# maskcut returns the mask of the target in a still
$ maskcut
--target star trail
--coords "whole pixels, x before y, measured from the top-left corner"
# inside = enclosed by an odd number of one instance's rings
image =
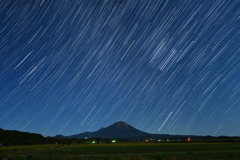
[[[39,133],[49,137],[57,134],[70,135],[86,131],[93,131],[119,121],[124,121],[139,129],[150,133],[169,134],[221,135],[240,136],[240,0],[203,0],[199,1],[185,0],[180,1],[174,0],[60,0],[32,0],[28,1],[18,0],[0,0],[0,128]]]

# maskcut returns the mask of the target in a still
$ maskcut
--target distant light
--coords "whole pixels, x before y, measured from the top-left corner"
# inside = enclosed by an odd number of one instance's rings
[[[147,140],[146,138],[145,142],[149,142],[148,138]]]
[[[187,140],[189,143],[191,140],[190,136]]]
[[[112,140],[112,143],[116,143],[116,140]]]
[[[95,144],[97,142],[94,140],[90,143]]]

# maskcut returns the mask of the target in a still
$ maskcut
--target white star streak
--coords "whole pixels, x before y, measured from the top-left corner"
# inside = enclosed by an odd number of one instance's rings
[[[82,125],[83,125],[85,121],[86,121],[89,116],[93,111],[95,109],[96,105],[94,107],[89,113],[86,117],[81,124]]]
[[[121,60],[123,60],[126,55],[134,43],[136,41],[134,40],[131,44],[130,46],[122,57]]]
[[[173,112],[172,110],[170,113],[163,123],[158,130],[159,132],[162,128],[162,126],[163,128],[165,124]]]
[[[160,69],[162,72],[168,63],[172,58],[175,54],[176,52],[176,50],[174,49],[171,54],[161,67]]]

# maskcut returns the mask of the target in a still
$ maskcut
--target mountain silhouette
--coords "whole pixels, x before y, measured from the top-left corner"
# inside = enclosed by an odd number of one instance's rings
[[[85,138],[83,137],[94,138],[98,137],[105,138],[115,138],[130,139],[143,138],[147,137],[151,137],[153,135],[139,130],[128,124],[126,122],[120,121],[121,122],[117,122],[105,128],[102,128],[94,132],[86,132],[69,136],[71,138]]]
[[[229,140],[230,139],[237,139],[240,137],[232,137],[222,136],[218,137],[210,136],[187,135],[179,135],[159,134],[153,134],[141,131],[123,121],[121,121],[113,124],[105,128],[100,128],[99,130],[92,132],[86,132],[69,136],[57,135],[54,137],[59,139],[72,138],[82,139],[86,137],[91,139],[92,138],[102,138],[109,139],[113,138],[120,139],[132,140],[143,139],[153,139],[172,140],[187,140],[188,137],[190,137],[196,140],[196,139],[200,140],[215,139]]]

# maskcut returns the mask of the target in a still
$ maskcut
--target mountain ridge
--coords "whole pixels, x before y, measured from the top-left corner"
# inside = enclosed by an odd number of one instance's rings
[[[83,137],[94,138],[98,137],[105,138],[120,138],[125,139],[141,137],[145,137],[150,135],[150,134],[139,130],[123,121],[119,121],[109,126],[104,128],[100,128],[99,130],[91,132],[85,132],[77,134],[75,134],[68,137],[71,138],[85,138]]]
[[[89,138],[89,139],[94,138],[104,138],[109,139],[113,138],[122,139],[134,140],[139,139],[167,139],[171,140],[175,139],[182,140],[186,139],[189,137],[196,139],[216,139],[217,137],[212,136],[208,136],[188,135],[180,135],[160,134],[154,134],[145,132],[135,128],[136,127],[134,127],[123,121],[118,121],[120,122],[116,122],[106,127],[104,127],[92,132],[85,132],[68,136],[58,135],[54,137],[57,138],[74,138],[78,139]]]

